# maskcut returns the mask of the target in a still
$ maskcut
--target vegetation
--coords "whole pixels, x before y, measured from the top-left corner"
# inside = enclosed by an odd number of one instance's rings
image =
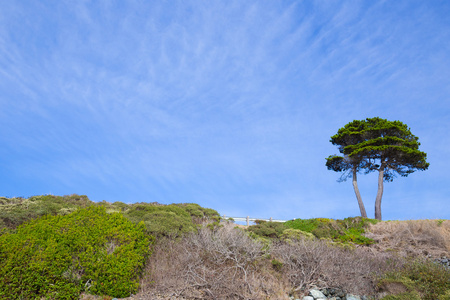
[[[343,220],[335,220],[323,218],[307,219],[298,219],[289,221],[284,223],[268,222],[260,222],[257,225],[249,226],[248,230],[253,233],[262,237],[277,238],[287,240],[302,238],[310,238],[313,236],[319,239],[330,239],[336,242],[345,243],[352,243],[362,245],[369,245],[374,243],[373,240],[365,236],[365,229],[371,224],[376,224],[378,220],[357,217],[355,218],[347,218]]]
[[[259,236],[263,237],[276,238],[280,238],[283,233],[283,231],[288,228],[282,223],[274,222],[268,222],[260,221],[255,225],[249,226],[247,230]]]
[[[74,211],[78,208],[84,208],[93,204],[86,196],[82,195],[58,196],[47,195],[43,196],[35,196],[28,198],[8,198],[0,197],[0,230],[4,228],[11,230],[25,222],[46,215],[64,215]]]
[[[142,221],[144,222],[148,233],[157,236],[165,235],[178,236],[195,230],[198,224],[201,224],[204,220],[212,218],[219,218],[219,214],[215,210],[201,207],[197,204],[190,203],[163,205],[156,203],[146,203],[126,204],[122,202],[117,202],[111,203],[104,201],[98,203],[90,201],[87,196],[81,195],[56,196],[50,195],[43,196],[35,196],[28,198],[0,198],[0,229],[6,229],[9,233],[24,222],[48,215],[65,215],[75,211],[79,208],[85,208],[91,206],[104,206],[109,214],[114,212],[121,213],[128,219],[136,224]]]
[[[387,291],[391,294],[383,298],[385,300],[402,300],[421,299],[425,300],[446,299],[450,299],[450,269],[443,267],[443,266],[427,260],[416,260],[418,259],[408,262],[403,268],[395,272],[389,272],[382,277],[378,283],[378,288],[383,291]]]
[[[450,256],[450,220],[391,221],[385,222],[360,217],[337,220],[322,218],[290,221],[285,223],[259,221],[256,225],[243,228],[219,217],[217,212],[192,203],[164,205],[153,203],[91,202],[86,196],[66,196],[39,196],[27,198],[0,198],[0,276],[0,297],[7,299],[71,299],[96,300],[130,296],[131,292],[141,298],[157,299],[162,298],[181,299],[185,298],[210,299],[287,299],[288,295],[301,298],[311,286],[338,287],[348,293],[381,297],[385,300],[426,299],[450,300],[449,271],[425,257]]]
[[[408,220],[406,221],[396,221],[378,222],[377,224],[371,225],[366,229],[366,235],[375,241],[373,247],[379,251],[391,251],[403,256],[417,257],[424,256],[438,257],[447,256],[450,249],[450,220],[445,220],[441,222],[438,220]]]
[[[132,205],[131,204],[130,208],[123,212],[124,216],[133,222],[136,223],[143,221],[148,232],[156,236],[165,236],[178,237],[189,232],[192,232],[196,230],[198,224],[200,224],[205,220],[219,217],[217,211],[211,209],[203,208],[197,204],[182,204],[160,205],[141,203]]]
[[[337,134],[331,137],[330,142],[334,145],[338,146],[339,152],[343,155],[330,155],[327,159],[326,165],[328,169],[338,172],[345,172],[341,179],[344,180],[348,177],[353,176],[353,184],[360,209],[362,218],[366,216],[365,208],[358,190],[356,174],[364,169],[366,174],[375,171],[379,171],[378,184],[378,190],[375,202],[375,218],[381,221],[381,202],[383,191],[383,181],[391,181],[395,178],[397,174],[405,177],[417,170],[425,170],[430,166],[426,159],[426,153],[418,150],[420,145],[417,137],[413,135],[407,125],[399,121],[390,121],[376,117],[363,120],[354,120],[338,130]]]
[[[21,225],[15,233],[7,233],[0,236],[0,294],[4,299],[14,295],[18,298],[26,299],[43,297],[61,299],[77,299],[81,291],[87,290],[92,293],[109,295],[119,297],[127,296],[137,291],[140,274],[146,259],[150,252],[149,247],[151,238],[144,234],[144,224],[135,225],[118,213],[107,214],[104,207],[90,207],[62,216],[54,216],[48,215]]]

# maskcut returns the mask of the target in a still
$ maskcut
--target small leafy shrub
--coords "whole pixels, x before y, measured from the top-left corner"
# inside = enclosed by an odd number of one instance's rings
[[[285,225],[290,228],[297,229],[307,232],[311,232],[318,227],[319,223],[320,223],[319,219],[294,219],[296,220],[292,220],[285,222]]]
[[[38,299],[43,297],[54,299],[77,299],[81,291],[118,297],[124,297],[136,292],[138,287],[138,280],[146,258],[150,253],[149,246],[152,239],[145,234],[143,223],[136,225],[127,220],[120,214],[107,214],[105,208],[92,206],[64,216],[52,216],[48,215],[24,224],[18,227],[16,233],[8,233],[0,236],[0,297],[7,298],[12,295],[24,299]]]
[[[111,204],[113,205],[111,206],[115,207],[121,211],[126,211],[129,207],[128,205],[122,202],[118,201],[115,202]]]
[[[272,259],[271,263],[273,268],[277,271],[280,272],[282,270],[283,264],[282,262],[276,259]]]
[[[172,236],[176,237],[196,230],[196,226],[193,222],[191,216],[184,208],[177,205],[162,205],[140,204],[134,205],[128,210],[123,213],[126,218],[135,223],[143,221],[148,232],[156,236]]]
[[[347,218],[343,220],[334,220],[325,218],[305,219],[298,219],[289,221],[285,223],[285,226],[289,228],[296,229],[311,233],[316,237],[320,239],[331,239],[343,243],[352,243],[364,245],[369,245],[375,242],[371,239],[364,236],[365,230],[369,225],[377,222],[377,220],[356,217],[354,218]]]
[[[281,240],[289,242],[295,240],[305,239],[314,240],[315,238],[315,236],[311,233],[296,229],[289,228],[284,230],[280,237],[282,239]]]
[[[47,195],[39,196],[34,196],[27,198],[3,198],[0,202],[0,230],[7,227],[9,231],[13,230],[18,226],[30,220],[38,218],[47,215],[63,215],[74,211],[79,208],[83,208],[94,204],[86,196],[73,194],[74,195],[60,196]]]
[[[196,223],[200,224],[201,223],[206,219],[211,219],[215,217],[220,217],[220,216],[217,211],[208,208],[204,208],[197,204],[193,203],[183,203],[179,204],[174,204],[182,208],[188,212]]]
[[[189,203],[163,205],[156,203],[140,203],[130,205],[126,211],[122,209],[124,216],[134,223],[142,221],[144,222],[147,230],[150,234],[157,236],[165,236],[178,237],[197,229],[197,225],[207,220],[220,221],[220,216],[217,211],[210,209],[201,207],[199,204]]]
[[[267,222],[268,221],[258,219],[253,222],[257,225],[258,225],[262,224]]]
[[[390,299],[394,300],[419,299],[427,300],[444,299],[448,299],[447,296],[450,290],[450,270],[441,265],[428,260],[421,259],[423,260],[415,260],[405,264],[403,268],[395,272],[390,272],[384,275],[378,282],[378,287],[382,290],[389,290],[389,287],[393,285],[402,287],[399,293],[394,295],[389,295],[383,299],[385,300]]]
[[[281,236],[286,228],[283,223],[273,222],[260,222],[259,224],[250,226],[246,229],[251,232],[252,232],[257,235],[264,237],[277,238],[281,237]]]

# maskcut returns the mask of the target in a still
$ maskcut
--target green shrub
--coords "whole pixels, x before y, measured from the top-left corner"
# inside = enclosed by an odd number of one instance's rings
[[[276,259],[272,259],[271,263],[273,268],[277,271],[280,272],[282,270],[283,264],[282,262]]]
[[[402,269],[395,272],[388,273],[378,281],[378,287],[382,290],[393,284],[403,286],[404,291],[396,295],[390,295],[384,298],[384,300],[391,299],[405,300],[413,299],[412,296],[418,299],[428,300],[443,299],[448,299],[450,288],[450,270],[441,265],[431,261],[422,259],[408,262]]]
[[[286,228],[283,223],[273,222],[260,222],[259,224],[250,226],[246,229],[249,231],[254,233],[255,234],[263,237],[278,238],[283,234],[283,232]]]
[[[27,198],[3,198],[0,202],[0,229],[5,228],[12,230],[23,223],[36,218],[47,215],[63,215],[74,211],[78,208],[86,207],[93,204],[86,196],[73,194],[75,195],[61,196],[46,195],[42,196],[34,196]]]
[[[296,229],[289,228],[284,230],[280,237],[282,239],[280,240],[288,241],[304,239],[311,240],[315,239],[315,236],[311,233]]]
[[[191,216],[184,208],[177,205],[162,205],[140,204],[131,205],[131,208],[123,213],[126,218],[135,223],[143,221],[148,232],[157,236],[180,236],[186,233],[196,231],[196,226],[193,222]]]
[[[0,296],[7,297],[14,294],[18,299],[38,299],[44,297],[54,299],[77,299],[80,292],[85,290],[91,293],[110,295],[116,297],[125,297],[137,291],[138,285],[138,280],[146,258],[150,253],[149,246],[152,239],[145,234],[143,224],[136,225],[128,221],[120,214],[107,214],[104,207],[89,207],[64,216],[46,216],[29,222],[18,227],[16,233],[0,235]]]
[[[289,228],[300,230],[311,233],[319,239],[331,239],[338,242],[345,243],[352,243],[364,245],[369,245],[374,243],[373,240],[364,236],[365,230],[369,225],[379,221],[376,220],[358,217],[348,218],[342,220],[334,220],[325,218],[307,219],[298,219],[289,221],[285,223],[285,226]]]
[[[215,210],[210,208],[203,208],[202,206],[202,210],[205,216],[205,217],[210,218],[216,217],[220,217],[219,213]]]
[[[178,236],[196,230],[196,224],[200,224],[206,219],[219,219],[220,217],[217,211],[208,208],[204,208],[197,204],[191,203],[164,205],[153,203],[126,204],[122,202],[118,202],[110,203],[106,201],[98,202],[92,202],[86,196],[73,194],[66,196],[55,196],[51,195],[35,196],[28,198],[0,198],[0,234],[11,232],[18,226],[23,223],[40,217],[46,215],[66,215],[71,213],[80,208],[84,208],[90,206],[104,206],[108,213],[120,212],[137,225],[140,221],[144,221],[148,231],[158,235],[174,235]],[[2,231],[3,227],[7,229]]]
[[[117,202],[112,203],[112,206],[116,208],[117,210],[122,211],[126,211],[129,207],[130,206],[125,203],[119,201],[115,201]]]
[[[191,216],[195,221],[200,222],[204,219],[211,219],[215,217],[220,217],[220,216],[218,212],[212,209],[206,208],[204,208],[197,204],[193,203],[182,203],[180,204],[174,204],[186,210]]]
[[[268,222],[264,220],[260,220],[258,219],[253,222],[257,225],[258,225]]]
[[[298,219],[292,220],[285,222],[285,225],[289,228],[291,228],[301,230],[307,232],[311,232],[316,229],[321,223],[326,223],[330,220],[328,219],[321,218],[318,218],[314,219]]]

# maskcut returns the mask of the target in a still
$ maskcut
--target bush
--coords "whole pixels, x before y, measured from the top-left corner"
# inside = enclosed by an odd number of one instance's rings
[[[373,281],[374,276],[380,276],[386,272],[398,269],[401,264],[401,260],[388,254],[379,253],[367,251],[363,248],[358,248],[351,250],[329,245],[325,241],[314,239],[315,240],[302,239],[286,243],[274,243],[271,248],[271,256],[282,263],[281,274],[287,278],[290,284],[292,294],[309,290],[313,286],[337,287],[349,293],[361,295],[373,295],[376,291],[376,287]]]
[[[45,195],[43,196],[35,196],[28,198],[2,198],[0,202],[0,230],[8,227],[9,231],[13,230],[18,226],[30,220],[47,215],[63,215],[74,211],[78,208],[86,207],[93,204],[86,196],[73,194],[74,195],[62,196]]]
[[[268,273],[261,277],[260,270],[260,264],[265,262],[265,256],[264,245],[252,239],[242,230],[234,228],[232,224],[227,224],[212,231],[206,227],[202,228],[196,232],[186,235],[180,239],[176,240],[164,238],[160,239],[155,247],[154,255],[150,259],[147,266],[152,272],[145,272],[149,277],[143,278],[142,289],[153,295],[170,295],[170,299],[265,299],[273,285],[278,283]],[[150,299],[154,299],[147,294],[145,296]],[[264,288],[268,289],[263,292]]]
[[[283,241],[291,242],[297,240],[305,239],[314,240],[315,238],[316,237],[312,234],[298,229],[287,228],[289,229],[285,229],[280,237]]]
[[[144,222],[148,232],[156,236],[165,236],[178,237],[190,232],[194,232],[197,228],[197,225],[205,220],[220,219],[219,214],[215,210],[204,208],[196,204],[191,203],[183,204],[177,204],[163,205],[155,203],[141,203],[130,205],[129,209],[123,211],[124,216],[134,223],[142,221]]]
[[[318,228],[321,223],[326,223],[330,222],[330,219],[318,218],[314,219],[298,219],[292,220],[285,222],[285,225],[289,228],[298,229],[307,232],[312,232],[316,229]]]
[[[450,250],[450,220],[445,220],[441,222],[434,220],[409,220],[407,221],[384,221],[370,226],[367,231],[367,236],[377,241],[377,248],[381,250],[389,249],[405,256],[415,256],[430,255],[434,257],[449,256]]]
[[[323,218],[309,219],[298,219],[289,221],[285,223],[286,227],[300,230],[314,234],[317,238],[321,239],[325,238],[344,243],[349,243],[349,242],[362,245],[369,245],[374,243],[373,240],[365,236],[365,229],[369,227],[369,225],[378,222],[376,220],[358,217],[353,218],[347,218],[343,220],[335,220]]]
[[[220,217],[219,213],[215,210],[207,208],[204,208],[197,204],[193,203],[182,203],[180,204],[174,204],[176,205],[183,208],[185,210],[189,213],[195,222],[200,224],[201,223],[206,219],[211,219],[216,217]]]
[[[124,216],[134,223],[144,222],[147,231],[153,235],[160,236],[171,236],[176,237],[196,230],[196,226],[193,222],[190,214],[183,208],[177,205],[163,205],[135,204],[128,210],[124,212]]]
[[[283,263],[276,259],[272,259],[271,263],[273,268],[278,272],[282,271]]]
[[[382,299],[396,299],[400,300],[415,299],[431,300],[438,299],[449,299],[447,298],[442,298],[448,296],[450,289],[450,270],[441,265],[425,259],[415,260],[405,264],[403,268],[395,272],[389,272],[379,280],[378,285],[379,289],[394,294]],[[394,285],[396,290],[396,291],[391,290]]]
[[[264,222],[260,222],[256,225],[248,226],[247,230],[256,234],[263,237],[278,238],[280,238],[286,228],[283,223],[273,222],[266,222],[262,221]]]
[[[32,299],[44,297],[63,299],[77,299],[80,292],[85,290],[97,294],[106,294],[117,297],[124,297],[136,292],[138,287],[138,279],[146,258],[150,253],[150,238],[144,234],[144,224],[135,225],[128,221],[120,214],[107,214],[104,207],[89,207],[64,216],[46,216],[29,222],[18,227],[16,233],[0,235],[0,295],[7,298],[14,294],[17,298]]]

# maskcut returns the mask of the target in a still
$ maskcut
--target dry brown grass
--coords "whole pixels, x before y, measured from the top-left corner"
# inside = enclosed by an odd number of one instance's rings
[[[249,237],[245,231],[230,224],[213,230],[206,228],[177,240],[167,238],[159,239],[146,266],[138,295],[126,299],[151,299],[155,300],[170,299],[288,299],[288,293],[293,294],[300,298],[313,286],[339,288],[349,293],[363,295],[377,295],[376,278],[392,271],[400,269],[405,262],[404,256],[422,256],[430,254],[435,257],[448,255],[450,247],[450,221],[430,220],[402,221],[381,222],[369,228],[367,235],[379,243],[371,246],[358,246],[354,249],[342,248],[320,240],[296,240],[288,242],[275,241],[269,246]],[[400,289],[393,284],[390,288],[396,291]],[[95,298],[101,300],[105,298]]]
[[[141,291],[138,296],[148,299],[155,299],[159,297],[163,299],[283,299],[288,296],[283,292],[287,289],[275,276],[275,272],[269,269],[264,245],[249,238],[247,234],[239,229],[235,229],[233,225],[227,225],[224,227],[213,231],[205,228],[178,241],[166,240],[159,243],[155,248],[153,254],[148,263],[144,278],[141,282]]]
[[[391,251],[399,254],[403,256],[408,256],[431,255],[432,257],[449,256],[450,250],[450,220],[410,220],[408,221],[391,221],[381,222],[371,226],[367,231],[366,236],[373,239],[378,243],[371,247],[381,251]]]
[[[313,285],[324,287],[337,287],[356,294],[375,294],[375,286],[372,275],[379,275],[397,268],[401,262],[389,254],[385,254],[363,247],[352,250],[345,250],[322,241],[297,240],[290,243],[276,242],[268,247],[251,238],[243,231],[230,225],[213,231],[206,228],[177,241],[168,239],[158,242],[148,262],[141,284],[140,293],[136,296],[141,299],[287,299],[288,292],[301,296]],[[277,266],[273,266],[273,260],[282,263]]]
[[[293,243],[281,243],[273,247],[272,254],[283,263],[282,274],[288,278],[293,291],[302,291],[309,290],[312,286],[329,287],[337,287],[352,293],[362,295],[370,295],[375,293],[376,289],[374,281],[374,276],[378,276],[386,272],[399,268],[402,264],[402,260],[385,253],[375,251],[371,251],[364,247],[358,248],[351,250],[328,245],[325,241],[300,240]]]

